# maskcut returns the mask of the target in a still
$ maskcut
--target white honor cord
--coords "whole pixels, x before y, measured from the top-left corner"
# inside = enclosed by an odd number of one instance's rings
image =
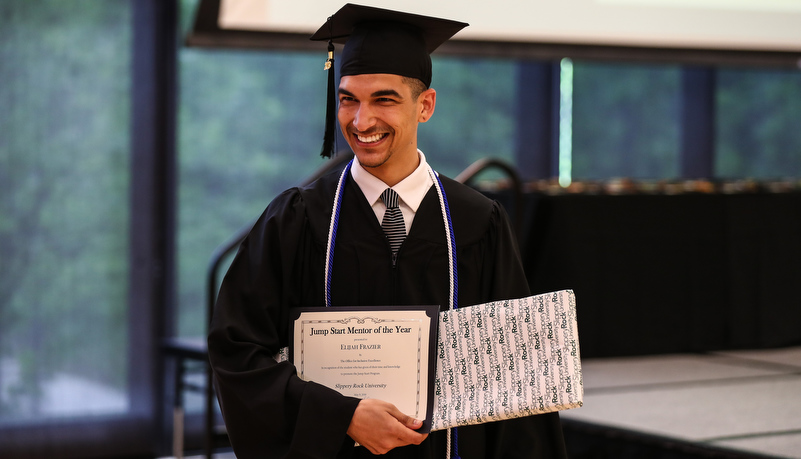
[[[458,285],[455,262],[455,242],[453,238],[453,232],[449,209],[442,184],[437,173],[429,166],[428,169],[429,174],[436,188],[441,208],[441,212],[445,229],[446,242],[448,247],[449,275],[450,286],[449,297],[449,306],[452,310],[457,308],[456,294],[457,295],[456,289]]]
[[[452,432],[452,428],[448,428],[447,430],[446,441],[446,459],[450,459],[451,457],[451,452]]]
[[[449,300],[451,309],[457,309],[456,295],[457,295],[456,289],[458,285],[456,270],[455,249],[455,242],[453,236],[453,231],[450,213],[443,187],[437,173],[432,170],[429,165],[428,171],[436,187],[441,208],[441,213],[443,217],[443,222],[446,229],[446,239],[448,247],[450,288],[450,295]],[[446,459],[451,459],[452,432],[455,430],[448,427],[446,435]]]

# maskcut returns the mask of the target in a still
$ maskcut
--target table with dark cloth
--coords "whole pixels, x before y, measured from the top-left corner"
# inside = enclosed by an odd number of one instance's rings
[[[776,347],[801,344],[801,192],[782,193],[645,195],[609,195],[525,193],[522,204],[521,249],[532,292],[537,293],[572,288],[576,294],[582,357],[596,357],[691,352],[728,349]],[[496,194],[514,218],[518,216],[509,194]]]

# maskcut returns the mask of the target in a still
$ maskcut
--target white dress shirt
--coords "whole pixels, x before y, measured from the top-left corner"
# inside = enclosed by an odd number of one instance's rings
[[[391,188],[399,195],[399,206],[403,215],[407,234],[408,234],[417,210],[423,199],[433,183],[428,171],[427,163],[423,152],[418,150],[420,162],[417,168],[408,176]],[[351,168],[352,177],[371,205],[380,225],[387,207],[381,199],[381,193],[389,186],[371,174],[360,164],[356,158]]]

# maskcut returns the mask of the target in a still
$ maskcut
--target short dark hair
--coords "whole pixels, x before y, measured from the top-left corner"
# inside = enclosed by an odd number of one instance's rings
[[[412,94],[412,99],[417,99],[422,93],[428,89],[425,84],[422,80],[416,78],[406,77],[402,77],[402,81],[410,87]]]

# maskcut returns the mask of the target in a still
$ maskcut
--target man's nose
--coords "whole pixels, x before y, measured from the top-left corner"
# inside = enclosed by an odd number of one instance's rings
[[[353,124],[356,129],[360,131],[365,131],[371,128],[375,123],[375,117],[373,111],[365,104],[361,104],[354,114]]]

